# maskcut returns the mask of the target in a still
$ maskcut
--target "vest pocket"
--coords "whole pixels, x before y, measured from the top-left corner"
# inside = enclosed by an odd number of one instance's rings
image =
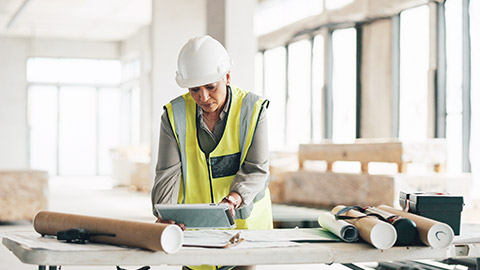
[[[212,178],[218,178],[230,176],[235,175],[238,171],[240,166],[240,162],[241,154],[240,152],[237,153],[223,156],[213,157],[210,158],[211,164]]]

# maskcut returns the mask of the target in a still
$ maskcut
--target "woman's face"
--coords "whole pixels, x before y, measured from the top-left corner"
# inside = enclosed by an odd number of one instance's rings
[[[197,104],[204,112],[211,113],[223,108],[223,106],[226,100],[227,92],[227,86],[230,80],[230,75],[227,73],[226,77],[220,81],[196,87],[189,88],[189,92]]]

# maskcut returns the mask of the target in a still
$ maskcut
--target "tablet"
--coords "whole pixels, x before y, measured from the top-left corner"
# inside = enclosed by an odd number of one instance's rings
[[[173,220],[177,223],[184,223],[187,229],[210,228],[235,228],[235,223],[233,218],[231,215],[227,204],[223,203],[217,204],[155,204],[156,211],[161,219],[165,220]]]

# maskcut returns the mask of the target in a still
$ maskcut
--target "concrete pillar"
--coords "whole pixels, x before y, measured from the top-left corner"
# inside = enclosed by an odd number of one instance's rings
[[[156,0],[152,2],[151,46],[152,50],[152,96],[151,100],[152,126],[151,141],[152,173],[157,160],[160,119],[163,112],[163,106],[174,98],[186,92],[186,90],[178,87],[175,81],[176,63],[178,54],[182,46],[192,37],[206,34],[206,0],[186,0],[178,1]]]
[[[363,55],[361,80],[362,82],[362,107],[361,120],[362,122],[361,137],[366,138],[388,138],[393,137],[392,130],[392,93],[391,89],[392,85],[392,46],[391,42],[392,24],[391,19],[382,19],[363,25]]]
[[[22,39],[8,38],[0,38],[0,57],[1,61],[0,70],[0,125],[1,129],[0,136],[0,169],[24,169],[28,166],[27,143],[28,139],[27,130],[27,92],[26,71],[26,62],[28,57],[29,47],[29,43]]]
[[[233,68],[231,73],[232,77],[232,84],[236,85],[247,90],[253,91],[254,83],[254,76],[255,54],[257,50],[257,39],[255,35],[253,26],[256,0],[207,0],[207,33],[222,43],[226,48],[233,60]]]

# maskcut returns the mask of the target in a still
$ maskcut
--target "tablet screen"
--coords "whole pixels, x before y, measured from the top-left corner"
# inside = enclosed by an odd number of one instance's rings
[[[183,223],[188,228],[235,228],[235,223],[226,204],[178,204],[174,205],[156,204],[155,207],[159,215],[164,220],[173,220],[177,223]]]

